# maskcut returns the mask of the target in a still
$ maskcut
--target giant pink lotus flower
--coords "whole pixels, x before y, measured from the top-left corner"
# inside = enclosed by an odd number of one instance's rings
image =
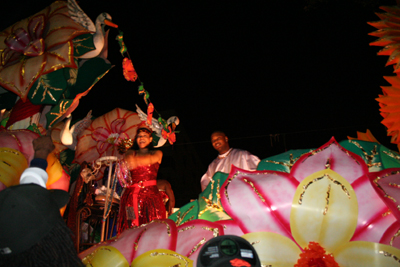
[[[50,5],[50,6],[31,17],[20,21],[11,26],[0,33],[0,49],[1,53],[0,70],[0,85],[6,89],[16,94],[25,101],[28,93],[34,83],[40,76],[62,68],[77,68],[73,56],[73,39],[78,36],[89,32],[80,25],[76,23],[69,17],[67,3],[61,1],[57,1]]]
[[[343,263],[349,260],[346,253],[350,253],[354,259],[359,260],[355,255],[359,252],[371,255],[363,258],[370,260],[382,251],[389,251],[398,255],[400,251],[394,248],[382,244],[392,245],[398,248],[400,242],[394,243],[389,241],[395,239],[399,224],[396,218],[382,199],[376,192],[368,177],[379,175],[375,173],[368,173],[368,168],[361,157],[344,149],[332,138],[329,142],[318,149],[304,155],[298,159],[292,168],[290,174],[280,172],[266,171],[250,172],[234,168],[222,187],[220,192],[222,204],[225,210],[233,219],[251,242],[265,240],[258,245],[265,247],[274,244],[275,249],[270,249],[270,253],[262,249],[259,253],[263,255],[264,264],[268,263],[273,265],[287,260],[294,264],[299,256],[299,252],[307,246],[309,242],[314,241],[319,242],[329,253],[333,253],[341,266],[350,266]],[[228,227],[224,234],[231,234]],[[349,198],[344,192],[349,192]],[[286,251],[279,253],[279,249]]]
[[[290,174],[279,172],[264,171],[248,172],[236,169],[232,170],[230,176],[221,189],[221,202],[226,212],[237,222],[244,233],[264,231],[271,231],[291,238],[291,233],[289,219],[292,206],[291,202],[297,187],[304,178],[318,171],[330,169],[344,177],[352,186],[356,192],[359,208],[358,222],[353,239],[375,242],[379,242],[385,230],[394,223],[396,219],[371,185],[368,176],[368,168],[361,157],[344,149],[332,138],[328,143],[318,149],[304,155],[298,159],[292,168]],[[258,220],[249,220],[257,213]],[[255,210],[249,214],[248,210]]]
[[[340,266],[388,266],[396,262],[396,258],[400,258],[399,242],[396,238],[400,229],[400,225],[394,213],[376,192],[384,188],[387,196],[388,187],[380,183],[381,188],[371,183],[370,179],[381,183],[384,178],[392,182],[399,177],[400,169],[377,173],[369,173],[367,165],[361,157],[343,148],[332,138],[328,143],[315,150],[300,157],[293,166],[290,173],[274,171],[245,171],[234,167],[220,190],[221,204],[232,220],[209,222],[202,220],[189,221],[179,226],[176,241],[170,237],[163,237],[163,231],[151,232],[151,236],[147,237],[148,232],[143,230],[145,226],[128,230],[112,241],[102,244],[117,247],[129,262],[147,251],[158,249],[170,249],[192,260],[195,267],[197,255],[188,251],[199,251],[203,242],[211,238],[202,229],[218,229],[217,234],[232,234],[241,235],[253,243],[264,265],[281,266],[294,266],[302,251],[311,242],[318,242],[328,253],[332,253]],[[136,245],[140,233],[140,239],[146,236],[149,241],[137,254]],[[93,252],[94,248],[81,254],[82,258]],[[179,229],[197,229],[186,234]],[[159,245],[163,242],[175,242],[174,244]],[[170,229],[175,227],[167,221]],[[396,194],[391,191],[394,199]]]

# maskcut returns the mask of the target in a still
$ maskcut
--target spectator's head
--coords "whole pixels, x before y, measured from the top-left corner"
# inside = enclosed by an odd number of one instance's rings
[[[253,246],[245,239],[241,237],[232,235],[223,235],[211,239],[204,244],[201,249],[198,256],[197,261],[197,267],[223,267],[238,266],[261,267],[261,263],[257,254]]]
[[[214,149],[218,151],[219,154],[223,154],[227,152],[230,148],[228,141],[228,137],[226,136],[224,132],[218,131],[216,131],[211,134],[211,142]]]
[[[48,190],[36,184],[21,184],[23,185],[12,186],[0,192],[0,266],[83,266],[77,255],[71,237],[71,232],[61,217],[59,209],[66,205],[69,199],[69,195],[66,191],[60,190]]]

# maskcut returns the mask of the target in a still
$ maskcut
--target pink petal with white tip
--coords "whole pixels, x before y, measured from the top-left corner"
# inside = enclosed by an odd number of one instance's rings
[[[379,172],[369,174],[368,176],[371,182],[372,186],[380,197],[386,204],[396,218],[400,221],[400,203],[400,168],[389,168],[391,169],[386,169]]]
[[[300,182],[306,177],[318,171],[329,168],[338,173],[350,183],[354,181],[362,175],[368,174],[368,167],[361,157],[345,149],[337,143],[333,136],[329,142],[317,149],[300,157],[292,167],[291,174],[294,178]]]
[[[134,244],[132,256],[128,261],[132,263],[133,259],[150,250],[155,249],[166,249],[175,251],[176,247],[177,235],[177,229],[175,224],[173,220],[167,219],[161,220],[155,220],[147,224],[140,227],[142,231],[141,230],[140,236],[137,237],[136,242],[130,244]],[[122,252],[123,247],[117,247],[114,243],[113,247],[114,246]]]
[[[400,231],[400,223],[399,221],[395,221],[386,231],[379,242],[380,243],[392,246],[396,248],[400,249],[400,239],[399,235]]]
[[[232,235],[241,236],[245,234],[240,227],[236,221],[232,220],[220,220],[213,223],[219,224],[223,227],[224,231],[224,235]]]
[[[177,230],[174,222],[168,218],[163,220],[155,220],[149,223],[136,228],[128,229],[115,238],[98,244],[79,254],[81,259],[93,252],[100,246],[111,246],[117,248],[127,260],[130,263],[137,257],[146,252],[155,249],[164,249],[175,250],[176,248]]]
[[[288,173],[268,171],[245,171],[233,166],[229,176],[221,188],[220,192],[222,205],[224,209],[238,224],[244,233],[265,231],[274,232],[292,238],[289,225],[291,205],[292,200],[298,184]]]
[[[352,238],[353,241],[360,241],[379,242],[379,241],[386,230],[396,219],[389,211],[388,207],[386,205],[375,191],[370,182],[370,180],[367,175],[364,175],[351,184],[356,194],[358,203],[358,220],[355,232]]]
[[[206,220],[197,219],[192,221],[187,222],[177,227],[178,233],[176,247],[176,252],[191,259],[195,262],[203,244],[209,240],[220,235],[224,235],[224,231],[222,225],[217,224]]]

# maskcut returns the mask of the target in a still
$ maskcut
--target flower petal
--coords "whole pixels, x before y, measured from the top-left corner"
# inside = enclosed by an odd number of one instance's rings
[[[130,266],[141,267],[157,266],[159,267],[182,266],[193,267],[193,260],[189,259],[186,257],[175,252],[175,251],[163,249],[155,249],[147,252],[134,259],[134,260]],[[115,266],[117,265],[112,265]]]
[[[237,222],[233,220],[221,220],[214,222],[214,223],[222,225],[224,230],[224,234],[227,235],[232,235],[241,236],[244,234]]]
[[[378,242],[380,243],[392,246],[396,248],[400,249],[400,240],[399,236],[400,230],[400,223],[399,221],[395,221],[386,231],[382,236],[381,240]]]
[[[103,155],[103,153],[107,151],[112,145],[113,144],[111,144],[106,141],[107,142],[102,141],[98,141],[97,146],[97,150],[99,154],[99,155]]]
[[[117,119],[113,121],[112,121],[111,125],[111,129],[112,133],[120,133],[121,131],[121,129],[124,125],[126,121],[125,119]]]
[[[356,267],[360,266],[365,267],[371,267],[394,266],[400,266],[400,250],[386,245],[370,242],[358,241],[350,242],[340,247],[333,252],[335,259],[338,264],[343,267]]]
[[[386,169],[382,171],[375,173],[369,175],[370,180],[375,190],[388,207],[393,213],[396,218],[400,221],[400,205],[399,207],[400,199],[400,168],[393,168],[391,169]]]
[[[73,45],[72,41],[70,41],[57,47],[56,49],[50,50],[45,51],[44,55],[46,56],[46,64],[42,74],[46,74],[59,69],[64,68],[78,68],[73,58]]]
[[[105,128],[101,127],[99,127],[95,129],[96,130],[92,132],[92,138],[96,141],[106,141],[109,135],[111,134],[109,130]]]
[[[102,246],[100,247],[99,247],[92,253],[83,259],[82,262],[87,266],[105,267],[109,266],[128,267],[130,266],[128,262],[121,252],[120,252],[115,248],[111,246]]]
[[[41,74],[45,74],[58,69],[68,67],[77,68],[73,58],[73,46],[72,41],[76,36],[89,32],[80,25],[74,22],[69,16],[67,2],[57,1],[31,17],[20,21],[9,27],[0,33],[0,51],[7,47],[4,41],[8,36],[12,35],[15,30],[20,28],[29,32],[35,31],[35,37],[38,41],[25,52],[38,54],[39,56],[28,57],[21,62],[0,67],[0,85],[4,88],[18,95],[25,101],[27,94],[31,87]],[[15,55],[11,54],[5,54],[9,60],[13,60]],[[42,25],[41,21],[45,21],[47,25]]]
[[[224,230],[222,226],[218,224],[204,220],[198,219],[183,224],[177,227],[178,232],[177,239],[176,248],[176,252],[185,256],[195,261],[197,258],[203,244],[209,240],[213,238],[224,234]]]
[[[293,267],[297,261],[301,252],[300,248],[290,239],[281,235],[275,233],[269,232],[252,232],[254,233],[249,233],[242,236],[245,239],[251,244],[252,244],[256,251],[261,262],[262,266],[287,267]]]
[[[391,211],[389,211],[388,207],[375,191],[368,176],[362,176],[351,184],[356,193],[358,204],[358,223],[354,234],[351,240],[354,241],[360,241],[379,242],[387,228],[391,226],[396,219]]]
[[[31,86],[37,79],[41,74],[46,64],[45,55],[40,55],[42,56],[32,57],[27,60],[21,61],[5,68],[0,68],[0,85],[4,88],[16,94],[24,101],[26,98]]]
[[[333,137],[329,142],[317,149],[300,157],[293,166],[290,174],[300,182],[306,177],[318,171],[328,168],[328,167],[338,173],[348,181],[351,183],[359,177],[368,173],[368,167],[361,157],[345,149],[337,143]]]
[[[74,21],[69,15],[68,7],[66,3],[60,1],[54,3],[48,7],[51,11],[48,15],[48,21],[49,29],[44,32],[47,49],[52,49],[52,48],[69,41],[80,35],[85,34],[90,32],[82,26]]]
[[[352,187],[346,180],[333,170],[327,169],[315,173],[307,177],[299,185],[294,196],[290,218],[290,224],[293,236],[297,243],[302,247],[307,246],[310,241],[318,242],[329,252],[331,252],[343,243],[349,241],[353,234],[357,224],[358,205],[356,195]]]
[[[146,252],[155,248],[164,249],[175,250],[176,248],[177,229],[173,221],[168,219],[162,220],[155,220],[149,223],[136,228],[128,229],[121,233],[121,235],[117,237],[116,241],[107,245],[117,248],[124,256],[131,263],[133,259]]]
[[[297,183],[289,174],[281,172],[265,171],[254,171],[254,172],[242,170],[236,167],[232,166],[231,173],[221,188],[220,192],[221,198],[221,203],[224,209],[238,224],[244,233],[267,231],[278,233],[291,238],[289,222],[291,205],[290,202],[293,197]]]

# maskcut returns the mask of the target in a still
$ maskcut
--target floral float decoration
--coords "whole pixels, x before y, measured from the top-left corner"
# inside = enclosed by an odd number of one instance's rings
[[[134,68],[131,60],[127,58],[124,58],[123,61],[123,72],[124,76],[127,81],[137,81],[135,80],[139,77],[138,76]]]
[[[382,124],[387,127],[387,135],[391,137],[391,142],[397,145],[400,151],[400,102],[399,98],[400,92],[400,79],[399,75],[400,71],[400,47],[399,49],[400,10],[400,6],[384,6],[379,7],[387,13],[376,13],[381,20],[368,23],[379,30],[369,33],[369,35],[380,38],[370,43],[371,46],[382,46],[383,48],[376,54],[381,55],[390,56],[385,66],[393,65],[395,76],[384,76],[385,79],[391,86],[381,86],[383,94],[376,99],[379,103],[381,116],[383,117]]]
[[[220,180],[211,182],[209,186],[219,187],[218,194],[218,201],[212,204],[215,212],[220,206],[228,217],[213,222],[206,220],[194,218],[182,222],[182,209],[165,220],[154,221],[146,225],[124,231],[120,236],[96,245],[80,254],[80,258],[96,257],[96,249],[102,246],[111,246],[117,249],[129,263],[146,252],[161,249],[171,250],[193,261],[194,267],[201,246],[214,235],[226,235],[230,234],[242,236],[254,245],[263,266],[311,266],[309,264],[322,261],[328,266],[399,266],[400,242],[397,237],[400,226],[398,219],[400,212],[394,204],[399,198],[398,187],[388,186],[400,178],[400,168],[390,168],[374,172],[376,166],[368,166],[364,152],[368,154],[370,150],[364,148],[368,142],[374,147],[377,143],[353,140],[343,142],[365,157],[347,150],[332,138],[329,142],[317,149],[295,151],[297,156],[293,158],[284,153],[288,158],[287,162],[270,160],[269,166],[284,165],[289,171],[266,170],[246,171],[233,167],[230,173],[224,177],[222,173],[217,173],[213,178],[219,176]],[[350,142],[365,142],[356,144]]]
[[[17,23],[0,33],[0,50],[1,54],[0,75],[0,86],[9,91],[5,93],[1,91],[4,95],[16,94],[20,99],[21,103],[18,108],[14,106],[10,115],[13,119],[8,122],[6,128],[11,129],[25,129],[34,124],[39,127],[39,118],[42,126],[47,129],[53,127],[60,121],[71,113],[79,104],[79,100],[89,92],[92,88],[112,67],[107,58],[107,34],[104,30],[104,22],[113,27],[118,27],[106,20],[111,17],[106,13],[102,13],[98,20],[99,30],[73,0],[55,2],[45,9],[31,17]],[[1,108],[10,108],[8,104],[2,104]],[[26,112],[28,106],[30,112]],[[102,38],[97,37],[102,34]]]
[[[121,159],[122,155],[118,149],[119,145],[126,139],[133,139],[136,133],[136,129],[140,125],[141,121],[137,113],[119,108],[117,108],[95,119],[91,122],[90,126],[77,136],[77,144],[75,154],[75,161],[81,164],[85,161],[89,163],[93,162],[98,159],[105,156],[116,156]],[[103,172],[101,170],[98,174],[102,176]]]
[[[1,55],[0,78],[0,85],[4,88],[18,95],[22,100],[26,100],[27,94],[36,80],[43,75],[62,68],[78,68],[73,58],[73,39],[78,36],[89,32],[81,26],[68,17],[68,9],[66,3],[61,1],[54,3],[42,11],[27,19],[21,21],[6,29],[0,33],[0,47]]]

